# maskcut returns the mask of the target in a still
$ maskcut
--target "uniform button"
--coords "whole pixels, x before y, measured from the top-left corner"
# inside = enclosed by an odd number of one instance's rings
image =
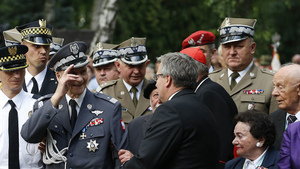
[[[62,134],[66,134],[65,133],[63,129]]]
[[[253,96],[251,99],[252,100],[254,100]]]
[[[69,156],[72,157],[73,157],[73,153],[69,153]]]
[[[48,114],[46,114],[46,118],[49,119],[50,117],[50,115]]]
[[[53,126],[56,128],[58,128],[58,126],[56,125]]]
[[[93,137],[93,134],[91,132],[90,137]]]

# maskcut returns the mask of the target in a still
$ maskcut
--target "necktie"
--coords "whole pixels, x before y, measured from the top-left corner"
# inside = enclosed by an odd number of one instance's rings
[[[11,105],[11,109],[9,113],[9,127],[8,125],[9,133],[9,169],[18,169],[20,168],[19,159],[19,139],[18,120],[18,114],[16,108],[15,110],[15,105],[13,101],[11,100],[10,100],[7,102]]]
[[[77,113],[76,106],[77,104],[75,100],[71,99],[69,102],[69,104],[71,107],[71,117],[70,121],[72,129],[74,128],[77,118]]]
[[[288,125],[296,121],[297,119],[297,117],[293,115],[289,115],[287,119],[288,123]]]
[[[33,86],[31,92],[33,94],[38,94],[39,90],[38,92],[38,85],[36,80],[33,76],[32,79],[31,79],[33,83]]]
[[[239,77],[239,73],[235,72],[234,71],[231,75],[231,82],[230,89],[232,90],[235,86],[237,84],[235,79],[238,77]]]
[[[131,93],[132,91],[133,95],[133,102],[136,108],[138,101],[136,96],[137,88],[136,87],[132,87],[130,90]]]

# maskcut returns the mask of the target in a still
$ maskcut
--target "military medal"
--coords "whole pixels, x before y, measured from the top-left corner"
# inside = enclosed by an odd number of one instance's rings
[[[89,149],[89,151],[93,151],[94,152],[98,149],[98,145],[100,145],[95,141],[97,140],[90,140],[90,142],[87,142],[87,147],[85,147]]]
[[[250,103],[248,106],[248,110],[253,110],[255,107],[254,103]]]
[[[258,90],[244,90],[243,93],[246,94],[263,94],[264,92],[264,90],[260,89],[256,89]]]
[[[81,139],[85,139],[86,136],[84,132],[82,132],[81,136],[80,134]]]

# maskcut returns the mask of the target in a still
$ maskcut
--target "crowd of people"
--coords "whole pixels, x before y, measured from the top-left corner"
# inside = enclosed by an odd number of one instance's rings
[[[132,37],[119,44],[97,43],[91,55],[87,55],[87,46],[85,42],[76,41],[63,45],[63,38],[52,37],[52,27],[44,20],[34,21],[3,32],[6,46],[0,49],[1,111],[2,115],[0,130],[0,168],[19,169],[24,168],[67,168],[110,169],[116,168],[133,169],[158,169],[162,168],[175,169],[292,169],[300,168],[300,149],[297,145],[300,141],[300,113],[300,65],[296,63],[297,55],[293,59],[295,63],[284,64],[277,72],[256,66],[254,57],[256,46],[254,39],[256,19],[238,18],[225,18],[220,27],[220,46],[216,49],[215,42],[216,37],[213,33],[203,30],[196,31],[183,40],[181,51],[170,52],[157,57],[155,64],[151,69],[146,46],[146,37]]]

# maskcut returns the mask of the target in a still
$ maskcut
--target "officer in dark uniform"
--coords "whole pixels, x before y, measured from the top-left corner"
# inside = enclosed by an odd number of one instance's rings
[[[47,135],[46,149],[43,160],[47,168],[64,168],[109,169],[117,167],[120,163],[117,155],[117,151],[122,148],[127,147],[127,131],[123,122],[121,112],[121,104],[115,99],[101,93],[92,93],[86,87],[88,77],[87,72],[87,66],[88,62],[86,54],[87,45],[83,42],[73,42],[68,44],[58,51],[49,62],[49,67],[54,67],[59,84],[54,94],[50,97],[45,97],[39,98],[35,104],[32,116],[23,126],[21,133],[22,137],[27,141],[31,143],[38,143]]]
[[[142,115],[151,114],[152,112],[150,108],[149,100],[143,97],[144,89],[148,83],[148,80],[145,78],[146,68],[149,62],[145,45],[146,41],[146,38],[137,38],[133,37],[125,41],[120,44],[117,48],[118,55],[119,59],[115,63],[118,69],[121,74],[121,78],[117,80],[107,82],[100,86],[103,93],[115,98],[118,99],[122,106],[122,114],[125,124],[127,124],[133,119]]]
[[[239,112],[255,109],[265,113],[271,113],[278,109],[278,105],[275,99],[272,95],[273,86],[272,81],[274,72],[268,69],[258,69],[253,62],[253,56],[255,52],[256,44],[253,40],[254,36],[254,27],[257,19],[231,18],[225,18],[220,27],[220,42],[222,46],[222,55],[228,68],[212,72],[209,76],[212,80],[218,83],[225,88],[234,101]]]
[[[48,25],[44,19],[32,22],[24,25],[18,26],[16,28],[21,34],[22,44],[27,46],[29,50],[26,54],[26,58],[29,65],[26,71],[25,79],[23,85],[24,91],[35,94],[41,96],[54,93],[57,86],[57,82],[56,78],[55,73],[46,66],[49,58],[50,46],[52,42],[52,28],[49,24]]]

